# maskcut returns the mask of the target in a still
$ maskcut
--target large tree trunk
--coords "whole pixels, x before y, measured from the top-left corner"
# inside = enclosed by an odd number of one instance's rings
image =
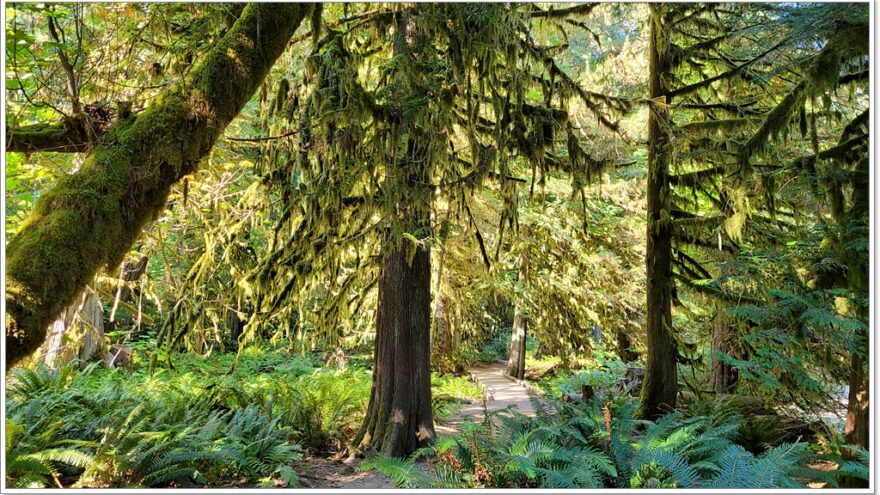
[[[430,176],[421,147],[416,145],[417,139],[409,137],[407,158],[393,168],[392,176],[404,177],[403,187],[397,189],[402,196],[396,204],[396,217],[402,219],[404,232],[420,232],[418,242],[403,238],[390,227],[387,232],[378,289],[378,301],[372,387],[370,401],[364,423],[353,444],[363,451],[376,451],[388,456],[403,457],[434,440],[431,390],[430,287],[431,273],[429,248],[420,242],[428,235],[424,227],[429,224],[432,193],[428,185]]]
[[[433,425],[431,393],[429,328],[430,322],[430,253],[424,249],[419,248],[411,260],[406,246],[398,246],[383,256],[379,286],[376,339],[371,397],[364,424],[358,436],[356,445],[365,450],[375,450],[385,455],[401,457],[409,454],[435,437]]]
[[[673,334],[671,311],[671,290],[672,286],[671,255],[672,231],[669,216],[671,201],[669,179],[669,118],[667,90],[665,80],[669,64],[669,41],[670,29],[666,15],[667,4],[651,4],[650,8],[649,93],[652,102],[649,106],[648,167],[647,208],[648,212],[646,261],[647,271],[647,316],[646,320],[647,358],[643,387],[641,393],[641,417],[654,418],[670,408],[675,408],[678,389],[675,340]]]
[[[434,440],[431,392],[430,292],[431,262],[429,247],[423,242],[429,235],[433,196],[431,181],[431,136],[418,123],[403,106],[404,102],[423,95],[417,85],[413,85],[406,67],[416,57],[414,53],[417,24],[409,15],[403,14],[398,21],[393,46],[394,55],[407,61],[394,74],[398,94],[394,95],[391,106],[391,121],[394,131],[390,137],[389,149],[406,151],[398,158],[397,151],[391,152],[384,189],[390,195],[392,203],[388,217],[391,223],[386,232],[379,285],[373,376],[370,401],[364,423],[353,444],[360,450],[376,451],[388,456],[403,457]]]
[[[527,316],[523,311],[524,301],[520,300],[516,303],[514,319],[512,327],[511,343],[506,373],[511,376],[520,380],[524,379],[527,327]],[[528,265],[528,260],[527,247],[523,246],[520,255],[519,280],[520,284],[525,284],[527,279]]]
[[[184,176],[195,171],[200,160],[207,155],[226,126],[241,110],[261,83],[312,5],[303,4],[252,4],[247,7],[233,27],[206,56],[185,81],[162,94],[145,112],[107,133],[95,146],[78,173],[63,177],[53,189],[41,197],[34,210],[7,248],[6,302],[6,359],[7,371],[23,358],[34,352],[45,339],[47,327],[75,298],[100,268],[117,267],[146,224],[163,209],[171,186]]]

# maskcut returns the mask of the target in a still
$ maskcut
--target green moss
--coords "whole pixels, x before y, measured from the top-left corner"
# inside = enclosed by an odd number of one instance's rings
[[[78,173],[63,177],[52,190],[42,196],[28,219],[7,246],[7,285],[14,290],[7,291],[7,368],[34,351],[42,341],[47,327],[63,307],[67,306],[101,267],[114,267],[119,264],[146,224],[163,208],[171,186],[182,177],[194,171],[200,159],[207,154],[225,127],[253,94],[309,9],[307,5],[293,4],[283,6],[256,4],[248,7],[233,28],[207,56],[186,83],[171,88],[135,119],[110,132],[99,142]]]

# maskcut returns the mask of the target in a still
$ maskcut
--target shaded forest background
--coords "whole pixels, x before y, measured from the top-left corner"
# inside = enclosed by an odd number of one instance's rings
[[[869,439],[869,77],[867,4],[297,4],[8,4],[6,8],[6,327],[7,371],[6,486],[296,486],[306,458],[360,456],[403,486],[484,487],[716,487],[859,486],[867,481]],[[535,419],[507,413],[438,437],[434,426],[454,421],[464,403],[481,401],[483,391],[467,379],[467,369],[500,360],[510,375],[536,385],[545,411]]]

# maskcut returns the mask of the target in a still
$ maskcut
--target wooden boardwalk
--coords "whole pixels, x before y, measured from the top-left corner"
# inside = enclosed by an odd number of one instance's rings
[[[505,408],[512,404],[517,408],[519,413],[529,416],[534,416],[536,411],[529,393],[525,387],[504,374],[504,365],[497,364],[470,369],[470,372],[475,382],[484,386],[486,393],[486,409],[491,411]],[[483,404],[474,404],[462,410],[462,414],[476,417],[482,417]]]

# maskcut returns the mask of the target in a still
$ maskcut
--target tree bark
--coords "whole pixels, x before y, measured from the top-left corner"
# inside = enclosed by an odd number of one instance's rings
[[[371,397],[364,424],[359,432],[356,445],[365,450],[373,450],[389,456],[406,456],[435,437],[433,425],[430,374],[430,344],[429,339],[430,311],[430,255],[427,250],[419,248],[410,262],[406,246],[398,246],[383,256],[379,286],[376,339]]]
[[[436,296],[433,319],[433,329],[432,344],[435,360],[435,369],[441,373],[451,373],[457,371],[457,363],[454,355],[453,338],[449,313],[447,298],[441,289]]]
[[[854,354],[851,359],[851,373],[849,383],[849,391],[847,412],[844,432],[846,443],[857,445],[868,450],[870,445],[869,426],[870,422],[869,391],[869,374],[864,363],[860,357]]]
[[[677,351],[673,333],[671,311],[671,293],[672,285],[671,256],[672,230],[669,215],[671,201],[669,179],[669,117],[666,81],[670,63],[670,30],[666,4],[651,4],[650,9],[649,85],[649,95],[653,103],[649,104],[648,169],[647,206],[648,211],[646,260],[647,274],[647,316],[646,320],[647,354],[645,373],[641,397],[640,416],[652,419],[675,407],[678,392],[676,359]]]
[[[410,115],[403,106],[419,88],[410,83],[407,65],[415,57],[413,40],[416,36],[417,24],[409,15],[403,13],[398,20],[393,43],[394,56],[405,61],[393,75],[398,93],[393,98],[389,149],[406,151],[399,157],[391,154],[383,188],[391,198],[390,225],[386,232],[380,272],[372,385],[370,401],[364,423],[355,439],[356,448],[365,451],[375,451],[388,456],[403,457],[434,440],[430,374],[431,356],[430,325],[431,260],[429,247],[423,242],[429,235],[433,196],[431,183],[430,136]]]
[[[511,343],[506,373],[511,376],[520,380],[524,379],[527,329],[527,317],[523,310],[525,303],[521,297],[516,305],[514,319],[512,327]],[[525,284],[527,280],[528,266],[528,261],[527,246],[523,246],[520,254],[519,281],[521,285]]]
[[[82,295],[74,303],[63,310],[59,316],[50,326],[50,336],[39,350],[40,360],[48,366],[61,368],[67,365],[77,357],[84,363],[97,353],[101,351],[104,345],[103,308],[97,293],[93,289],[87,287]]]
[[[719,305],[717,309],[717,313],[714,323],[714,328],[712,340],[712,362],[713,378],[712,382],[713,390],[717,393],[729,393],[737,383],[738,379],[738,372],[735,367],[730,364],[723,361],[718,357],[718,353],[724,353],[732,356],[731,347],[731,342],[734,338],[730,334],[730,319],[725,315],[723,306]]]
[[[167,90],[143,113],[111,130],[96,144],[79,172],[62,178],[53,189],[41,197],[33,212],[7,247],[7,272],[6,359],[7,371],[43,343],[48,326],[75,298],[100,268],[117,266],[146,225],[163,209],[171,186],[181,178],[194,171],[228,124],[241,110],[261,83],[312,5],[304,4],[252,4],[184,82]]]
[[[868,347],[870,342],[869,334],[870,316],[868,305],[858,305],[855,312],[866,325],[857,334],[857,342],[862,343],[864,350],[854,351],[851,360],[851,368],[849,384],[849,394],[845,430],[846,442],[870,449],[870,395],[870,372],[869,363],[864,360],[870,355]],[[853,183],[852,202],[846,215],[851,222],[845,230],[844,245],[860,240],[855,232],[867,232],[870,212],[868,156],[864,156],[857,164]],[[845,257],[844,261],[848,268],[847,279],[851,291],[863,298],[870,299],[870,262],[868,250],[852,250],[850,256]],[[855,225],[862,228],[851,228]]]
[[[524,379],[527,324],[525,316],[519,308],[517,308],[513,323],[510,349],[506,372],[509,375],[520,380]]]

